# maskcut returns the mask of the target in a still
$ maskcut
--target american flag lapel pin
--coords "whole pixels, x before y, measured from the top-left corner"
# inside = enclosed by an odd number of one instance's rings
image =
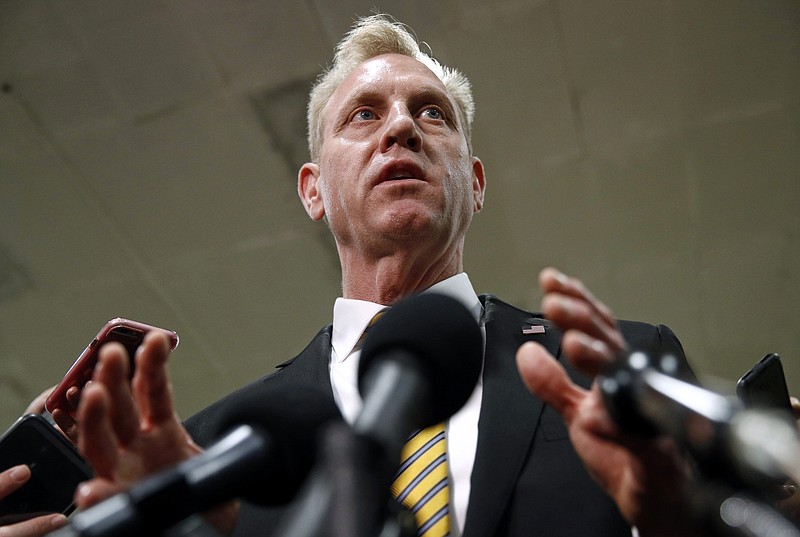
[[[528,325],[530,326],[522,325],[522,333],[526,335],[535,334],[541,334],[545,333],[545,327],[542,325]]]

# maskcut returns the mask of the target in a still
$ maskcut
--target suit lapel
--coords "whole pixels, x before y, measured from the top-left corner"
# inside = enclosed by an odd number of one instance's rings
[[[331,350],[331,342],[332,326],[329,325],[321,330],[302,352],[293,359],[279,365],[279,371],[263,380],[267,383],[273,380],[283,383],[289,383],[301,386],[312,386],[320,390],[333,401],[333,394],[329,370],[329,361]]]
[[[558,355],[561,334],[546,321],[502,302],[489,295],[484,301],[485,312],[486,346],[483,380],[483,396],[480,414],[477,450],[471,481],[471,490],[463,537],[480,537],[494,534],[507,504],[512,495],[517,478],[525,462],[544,404],[528,391],[517,372],[515,357],[517,349],[526,341],[535,341],[543,345],[554,356]],[[545,326],[545,333],[524,334],[523,330],[533,326]]]
[[[208,445],[215,440],[221,424],[220,420],[241,405],[242,398],[253,397],[267,390],[278,389],[286,390],[285,386],[292,386],[300,390],[311,389],[318,391],[329,400],[331,405],[335,405],[328,369],[328,359],[330,355],[330,345],[331,327],[329,326],[320,331],[301,353],[293,359],[278,366],[279,370],[271,373],[231,393],[192,416],[186,421],[186,425],[195,441],[204,446]]]

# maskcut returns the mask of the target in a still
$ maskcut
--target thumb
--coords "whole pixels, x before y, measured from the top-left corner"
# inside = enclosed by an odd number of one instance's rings
[[[572,382],[563,368],[545,348],[535,342],[527,342],[519,348],[516,355],[517,367],[523,381],[531,392],[538,397],[546,404],[552,407],[564,418],[565,422],[569,425],[581,400],[585,397],[586,391]]]

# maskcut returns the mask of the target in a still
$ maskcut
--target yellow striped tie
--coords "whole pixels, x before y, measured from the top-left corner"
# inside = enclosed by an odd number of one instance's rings
[[[391,489],[392,493],[400,502],[414,513],[418,530],[418,535],[422,537],[442,537],[448,535],[450,529],[448,475],[444,423],[426,428],[418,432],[404,446],[401,456],[402,463]]]
[[[384,308],[376,313],[370,320],[368,324],[354,346],[353,350],[350,352],[360,351],[363,346],[365,340],[368,332],[380,319],[388,310],[390,308]]]

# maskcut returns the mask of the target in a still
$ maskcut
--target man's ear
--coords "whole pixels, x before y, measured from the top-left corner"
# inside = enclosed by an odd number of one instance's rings
[[[474,203],[474,212],[480,211],[483,205],[485,192],[485,178],[484,169],[481,161],[476,157],[472,157],[472,173],[473,179],[472,184]]]
[[[317,221],[323,218],[325,214],[323,201],[319,184],[320,176],[319,166],[314,163],[306,163],[300,168],[298,176],[298,194],[308,215],[312,220]]]

